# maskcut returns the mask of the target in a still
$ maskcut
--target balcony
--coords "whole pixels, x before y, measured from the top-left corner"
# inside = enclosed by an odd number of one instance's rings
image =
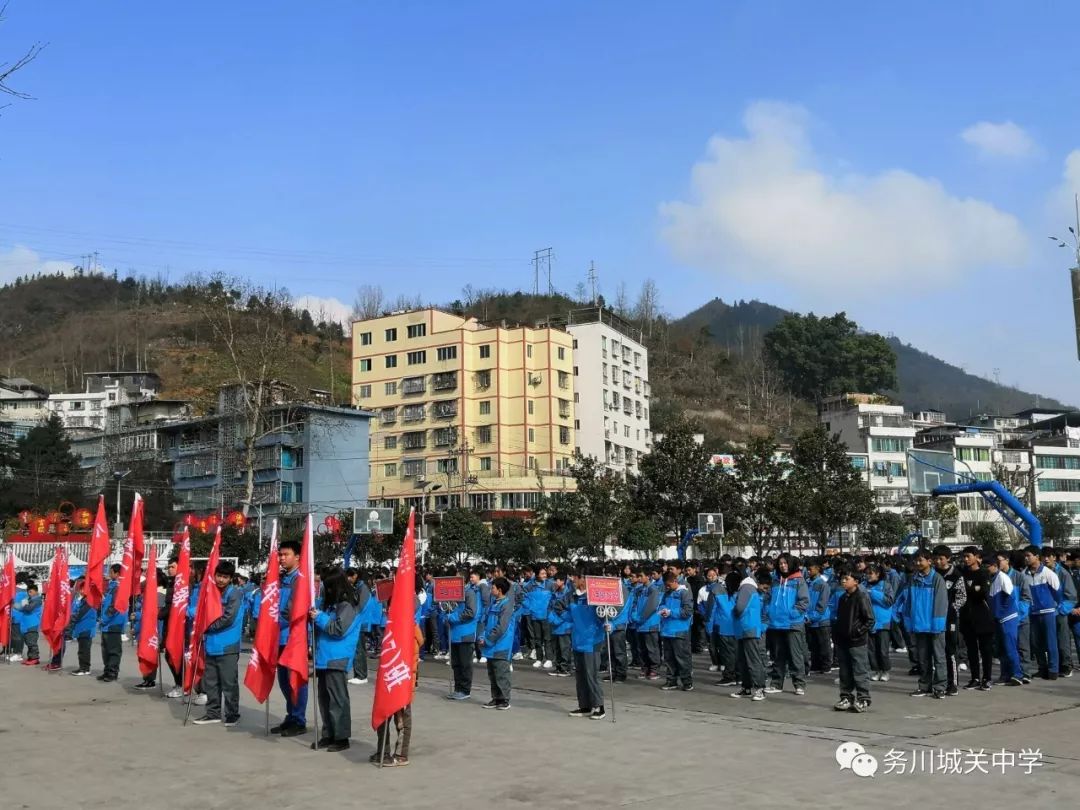
[[[419,476],[423,476],[426,472],[425,467],[425,461],[421,460],[410,460],[402,463],[402,476],[407,478]]]
[[[491,384],[491,370],[483,370],[481,371],[477,371],[474,375],[474,381],[476,389],[481,390],[488,389]]]
[[[438,419],[456,418],[458,411],[458,404],[456,400],[435,402],[432,407],[432,417]]]
[[[567,419],[571,417],[571,412],[569,408],[560,408],[559,413],[559,418]]]
[[[383,425],[387,425],[394,424],[397,420],[397,412],[395,408],[388,408],[380,411],[380,423]]]
[[[434,431],[434,443],[436,447],[447,447],[457,444],[457,432],[456,428],[442,428]]]
[[[402,445],[405,450],[411,450],[424,449],[426,446],[426,431],[418,431],[420,432],[405,433],[402,437]]]
[[[402,413],[403,421],[407,423],[414,422],[423,421],[425,417],[425,409],[424,405],[408,405],[403,408]]]
[[[452,372],[446,372],[434,374],[432,380],[432,386],[433,390],[454,390],[457,386],[457,371]]]
[[[425,377],[412,377],[403,379],[401,385],[401,391],[403,395],[423,394],[426,390]]]

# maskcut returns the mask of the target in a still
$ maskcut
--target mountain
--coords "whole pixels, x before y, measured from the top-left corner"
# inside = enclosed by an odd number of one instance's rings
[[[897,357],[897,390],[885,392],[913,411],[932,409],[942,411],[951,419],[963,419],[979,413],[1007,414],[1032,407],[1063,408],[1067,406],[1052,398],[1038,395],[978,377],[894,337],[888,339]],[[708,337],[721,346],[741,354],[750,351],[769,329],[790,313],[785,310],[760,301],[738,301],[730,305],[718,298],[672,323],[672,329],[696,335],[706,328]]]

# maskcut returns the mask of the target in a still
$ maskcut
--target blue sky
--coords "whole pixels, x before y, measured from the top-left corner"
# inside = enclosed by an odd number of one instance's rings
[[[1047,5],[1004,3],[909,3],[902,10],[877,4],[554,2],[542,4],[415,2],[105,3],[13,0],[0,30],[0,62],[37,40],[50,43],[40,58],[10,83],[36,96],[0,111],[0,280],[99,250],[102,265],[149,274],[220,270],[348,304],[362,283],[439,302],[457,298],[463,285],[530,288],[532,250],[553,246],[555,285],[570,292],[595,260],[603,293],[656,278],[664,310],[679,316],[710,299],[759,298],[797,310],[847,311],[867,328],[892,334],[978,373],[1080,403],[1067,273],[1070,256],[1045,239],[1072,222],[1071,192],[1080,182],[1080,135],[1068,15]]]

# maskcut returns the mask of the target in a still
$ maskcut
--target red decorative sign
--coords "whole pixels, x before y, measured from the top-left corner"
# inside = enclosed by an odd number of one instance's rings
[[[76,526],[81,529],[88,529],[92,526],[94,519],[94,515],[89,508],[82,508],[77,510],[74,516],[74,522]]]
[[[448,602],[460,603],[464,601],[464,579],[461,577],[437,577],[432,579],[433,587],[433,599],[435,603]]]
[[[246,523],[246,519],[243,513],[239,510],[235,510],[226,517],[226,524],[240,530],[244,529]]]
[[[377,580],[375,583],[376,596],[379,601],[389,603],[393,592],[393,579],[388,579]]]
[[[615,577],[586,576],[586,589],[587,603],[591,606],[610,606],[621,607],[624,601],[622,583],[621,578]]]

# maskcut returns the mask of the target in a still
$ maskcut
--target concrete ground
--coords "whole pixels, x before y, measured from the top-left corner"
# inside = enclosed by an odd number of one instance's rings
[[[517,661],[511,712],[482,711],[488,692],[485,668],[476,666],[472,702],[444,701],[450,669],[441,662],[425,662],[414,706],[414,736],[410,767],[379,771],[366,762],[375,742],[369,725],[372,685],[352,687],[354,730],[352,749],[342,754],[310,751],[311,736],[286,739],[264,736],[264,711],[241,686],[242,718],[237,728],[182,726],[184,704],[130,688],[138,681],[133,647],[125,646],[121,680],[113,685],[0,663],[0,793],[3,808],[170,808],[323,807],[349,797],[387,807],[437,808],[520,807],[654,807],[669,800],[735,802],[757,807],[789,807],[794,803],[903,802],[963,800],[965,807],[1048,807],[1071,801],[1080,788],[1080,678],[968,693],[942,701],[907,697],[913,684],[899,655],[892,682],[873,685],[873,707],[867,714],[840,714],[831,709],[838,695],[830,677],[813,679],[804,698],[786,692],[759,703],[731,699],[699,658],[695,692],[660,692],[658,682],[616,684],[616,722],[572,719],[565,712],[575,707],[573,679],[556,679]],[[877,776],[863,779],[835,764],[835,749],[844,742],[859,743],[879,761]],[[1022,767],[990,768],[992,753],[1003,749],[1017,757],[1021,749],[1039,749],[1042,762],[1027,775]],[[985,766],[991,773],[939,773],[939,751],[962,749],[961,767]],[[904,751],[907,764],[921,755],[923,764],[915,773],[885,773],[888,750]],[[271,714],[276,723],[284,706],[278,693],[271,698]],[[986,751],[986,759],[966,755],[968,749]],[[928,752],[934,752],[935,772],[928,772]]]

